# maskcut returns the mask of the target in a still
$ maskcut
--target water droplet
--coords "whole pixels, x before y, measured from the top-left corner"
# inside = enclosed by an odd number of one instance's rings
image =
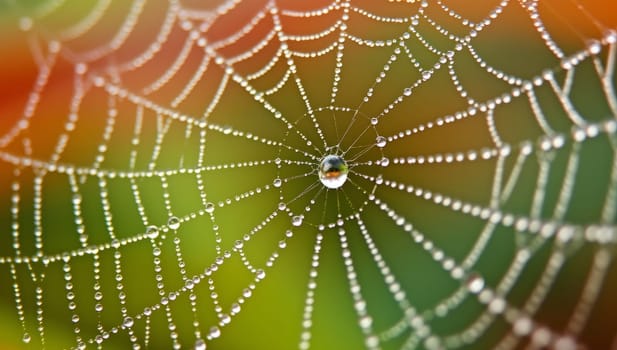
[[[287,244],[285,240],[281,240],[280,242],[279,240],[279,248],[283,249],[286,248]]]
[[[378,175],[375,180],[376,184],[380,185],[383,184],[383,177],[382,175]]]
[[[428,70],[422,73],[422,77],[424,80],[428,80],[432,75],[432,71]]]
[[[214,212],[215,206],[213,203],[210,202],[206,204],[205,210],[207,213],[211,213]]]
[[[159,236],[159,232],[158,227],[154,226],[148,226],[146,230],[146,234],[149,238],[154,239],[155,239]]]
[[[226,136],[227,135],[231,134],[233,130],[231,126],[224,126],[223,128],[223,132]]]
[[[220,329],[216,326],[214,326],[210,328],[209,332],[208,337],[212,339],[217,338],[221,335]]]
[[[243,246],[244,242],[241,240],[236,240],[234,244],[234,247],[237,249],[241,249]]]
[[[275,178],[273,182],[273,186],[278,188],[281,187],[282,184],[282,180],[279,178]]]
[[[334,155],[328,155],[321,161],[318,174],[320,180],[324,186],[331,189],[335,189],[340,187],[346,182],[349,170],[347,165],[345,161],[340,156]]]
[[[383,167],[387,167],[388,166],[390,162],[388,158],[387,157],[383,157],[380,161],[380,165]]]
[[[31,337],[29,333],[24,333],[23,338],[22,336],[22,341],[27,344],[30,343],[31,339]]]
[[[467,288],[468,288],[470,292],[476,294],[480,292],[484,287],[485,283],[482,277],[476,273],[471,273],[468,277],[466,281]]]
[[[590,40],[587,44],[587,50],[590,54],[595,55],[599,54],[601,52],[602,48],[601,43],[597,40]]]
[[[72,201],[74,205],[79,205],[82,201],[82,196],[80,194],[77,194],[73,195]]]
[[[71,319],[73,323],[78,323],[80,318],[79,317],[78,315],[73,315]]]
[[[292,225],[295,226],[301,226],[303,221],[303,217],[299,215],[298,216],[294,216],[292,219]]]
[[[259,280],[261,280],[265,278],[266,274],[264,270],[260,269],[259,268],[256,272],[256,278]]]
[[[231,313],[234,314],[238,314],[240,312],[241,308],[239,304],[237,303],[233,303],[231,307]]]
[[[129,328],[133,326],[134,322],[132,318],[130,317],[125,317],[123,321],[123,325],[125,328]]]
[[[203,339],[197,339],[195,342],[194,346],[194,350],[206,350],[207,347],[206,344]]]
[[[405,96],[410,96],[412,93],[412,89],[410,88],[405,88],[403,93],[404,93]]]
[[[245,288],[242,293],[243,297],[248,298],[252,295],[252,293],[251,289],[247,288]]]
[[[531,321],[528,317],[524,316],[519,318],[514,322],[513,329],[514,333],[521,336],[524,336],[528,334],[532,331],[533,327],[533,325]]]
[[[378,136],[376,139],[376,146],[380,148],[382,148],[386,146],[387,140],[386,138],[382,136]]]
[[[360,327],[365,328],[366,328],[370,327],[372,323],[372,319],[370,316],[366,315],[366,316],[361,317],[359,321]]]
[[[285,210],[286,208],[286,203],[282,202],[280,204],[279,202],[278,209],[281,210]]]
[[[174,216],[170,217],[168,220],[167,226],[168,225],[170,229],[175,230],[177,230],[180,226],[180,219]]]
[[[378,118],[374,117],[370,119],[370,123],[373,125],[377,125],[378,123]]]

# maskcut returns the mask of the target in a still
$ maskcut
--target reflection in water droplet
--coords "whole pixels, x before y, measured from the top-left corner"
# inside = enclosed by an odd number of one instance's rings
[[[168,219],[168,224],[169,228],[173,230],[177,230],[180,226],[180,221],[177,217],[173,216]]]
[[[194,350],[206,350],[206,344],[203,339],[197,339],[195,342],[194,346]]]
[[[220,329],[216,326],[212,326],[214,327],[211,327],[209,332],[208,337],[212,339],[217,338],[221,335]]]
[[[292,225],[294,226],[298,226],[302,225],[303,219],[303,217],[298,215],[299,216],[294,216],[292,219]]]
[[[334,155],[328,155],[321,161],[318,172],[319,178],[323,185],[331,189],[336,189],[342,186],[346,182],[349,170],[347,165],[345,161],[340,156]]]
[[[125,328],[129,328],[133,326],[134,322],[132,318],[130,317],[125,317],[123,321],[123,325]]]
[[[236,314],[240,312],[241,308],[241,306],[237,303],[233,303],[231,306],[231,312],[232,314]]]
[[[155,239],[159,236],[159,232],[158,227],[154,226],[148,226],[146,230],[146,234],[149,238],[154,239]]]
[[[243,246],[244,242],[241,240],[236,240],[234,244],[234,247],[237,249],[241,249]]]

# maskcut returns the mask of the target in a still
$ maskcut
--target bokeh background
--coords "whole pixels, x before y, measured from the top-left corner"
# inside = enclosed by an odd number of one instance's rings
[[[153,250],[159,246],[166,293],[184,287],[184,278],[203,273],[223,251],[234,251],[234,243],[248,233],[252,236],[243,249],[249,260],[267,274],[218,338],[208,342],[208,349],[290,349],[298,346],[314,244],[319,226],[358,212],[413,307],[430,316],[430,327],[436,335],[456,334],[470,327],[487,308],[470,295],[444,318],[429,310],[465,286],[453,278],[367,197],[373,192],[458,263],[470,252],[488,222],[367,180],[359,174],[388,178],[484,206],[489,206],[497,159],[453,163],[377,166],[377,159],[469,151],[493,146],[485,118],[471,118],[392,142],[359,155],[349,182],[339,191],[313,191],[294,199],[318,180],[314,170],[323,150],[317,130],[322,132],[328,144],[369,146],[377,135],[393,135],[468,108],[456,89],[447,67],[442,67],[372,127],[369,120],[381,112],[440,58],[413,36],[406,43],[422,69],[418,69],[401,53],[367,104],[361,101],[392,54],[393,47],[365,47],[346,40],[336,101],[331,101],[337,49],[318,57],[294,57],[298,75],[314,110],[319,129],[315,128],[293,79],[266,98],[295,128],[290,129],[242,86],[227,76],[224,68],[213,59],[201,74],[205,44],[220,43],[249,24],[268,4],[263,0],[244,0],[228,11],[220,11],[223,1],[11,1],[0,2],[1,49],[0,64],[0,256],[0,340],[1,349],[42,349],[34,289],[41,287],[45,348],[75,348],[81,339],[87,341],[123,322],[117,284],[122,282],[128,315],[134,315],[162,300],[156,285]],[[615,246],[576,241],[565,247],[498,225],[472,270],[482,275],[488,286],[498,285],[520,247],[537,246],[523,273],[505,297],[512,306],[521,307],[537,285],[553,251],[564,250],[565,261],[533,319],[561,335],[579,300],[599,248],[614,256]],[[336,229],[324,230],[313,315],[311,346],[315,349],[359,349],[365,344],[355,311]],[[551,68],[559,81],[566,75],[519,2],[511,1],[497,20],[472,39],[472,47],[490,66],[528,80]],[[582,143],[572,194],[562,221],[583,226],[601,223],[614,226],[614,214],[603,213],[608,190],[616,183],[611,177],[615,135],[610,133]],[[617,2],[595,0],[539,0],[539,13],[554,41],[570,56],[617,26]],[[546,197],[538,214],[531,213],[541,171],[538,151],[526,162],[512,194],[499,209],[525,217],[552,219],[574,143],[570,141],[554,154],[546,181]],[[389,292],[354,220],[346,220],[345,226],[358,278],[376,333],[387,330],[405,316]],[[615,347],[617,273],[611,264],[579,340],[590,350]],[[172,331],[166,313],[158,309],[149,319],[149,349],[170,349],[174,330],[184,347],[192,347],[196,337],[191,305],[186,292],[171,304]],[[596,123],[614,117],[590,59],[578,66],[572,85],[572,101],[585,119]],[[496,108],[495,125],[504,141],[516,146],[523,140],[538,140],[543,134],[526,99],[522,98]],[[456,55],[454,67],[458,80],[476,101],[485,101],[511,91],[513,86],[486,73],[465,49]],[[221,307],[226,311],[254,279],[235,252],[212,277]],[[404,32],[410,24],[376,21],[351,11],[346,32],[368,40],[387,42]],[[341,19],[342,8],[309,18],[280,15],[285,35],[309,36],[321,32]],[[233,60],[262,42],[275,24],[267,11],[264,18],[239,40],[213,47],[218,56]],[[572,125],[547,83],[535,91],[553,130],[569,136]],[[417,13],[421,3],[352,0],[350,5],[386,17],[408,18]],[[197,317],[204,340],[210,326],[219,324],[208,283],[202,280],[193,290],[197,298]],[[275,55],[281,43],[276,37],[246,59],[233,64],[236,73],[245,76],[259,70]],[[442,1],[471,22],[483,20],[499,1]],[[511,330],[511,325],[498,316],[468,349],[494,348]],[[107,247],[96,254],[74,254],[69,261],[77,311],[68,308],[63,254],[84,250],[80,234],[89,246]],[[469,31],[430,0],[425,15],[457,36]],[[338,40],[338,29],[322,37],[288,42],[291,51],[316,52]],[[416,30],[432,45],[446,52],[456,45],[421,18]],[[286,72],[283,58],[267,74],[250,82],[259,91],[269,90]],[[279,12],[316,10],[328,6],[330,1],[276,1]],[[103,348],[129,348],[129,333],[121,330],[102,343]],[[82,222],[78,222],[70,177],[56,166],[74,168]],[[99,264],[103,311],[95,312],[95,259]],[[400,348],[412,333],[408,330],[381,345],[385,348]],[[152,47],[161,32],[169,33],[149,59],[134,60]],[[240,130],[284,145],[272,145],[233,135]],[[150,224],[162,228],[156,239],[130,239],[143,236]],[[144,340],[145,319],[138,319],[133,326],[141,344]],[[185,60],[167,80],[159,80],[182,54]],[[86,31],[82,21],[98,8],[105,8]],[[206,128],[181,120],[181,114],[220,127]],[[290,216],[304,212],[304,225],[293,228]],[[21,324],[13,284],[18,286],[24,318]],[[160,110],[130,100],[135,95],[164,108]],[[94,84],[97,76],[127,95]],[[177,230],[167,228],[170,216],[184,221]],[[201,168],[202,187],[194,174],[179,170]],[[83,83],[84,98],[75,107],[75,93]],[[181,102],[176,99],[193,80],[195,85]],[[275,250],[280,255],[272,268],[265,264]],[[271,184],[276,177],[288,179],[279,190]],[[505,160],[506,173],[514,167],[515,154]],[[167,21],[174,8],[185,20]],[[118,32],[125,22],[135,19],[128,33]],[[216,205],[215,213],[203,213],[205,202]],[[341,137],[341,129],[353,121],[348,137]],[[117,249],[111,247],[113,237],[126,243]],[[121,262],[122,281],[116,279],[117,260]],[[351,112],[328,110],[332,106],[352,108]],[[72,114],[77,115],[74,128],[66,129]],[[60,155],[56,150],[64,134],[66,143]],[[277,210],[280,201],[287,202],[288,211]],[[302,132],[314,145],[309,145],[294,130]],[[184,261],[185,277],[181,272],[178,251]],[[523,337],[518,347],[525,348],[530,338]],[[18,257],[39,257],[29,264]],[[45,274],[44,281],[32,281],[40,272]],[[148,172],[170,170],[169,176]],[[598,59],[606,60],[606,45]],[[40,256],[53,258],[47,266]],[[135,174],[134,179],[113,174]],[[44,247],[36,248],[38,234]],[[78,313],[78,326],[70,321]],[[39,78],[49,68],[48,79]]]

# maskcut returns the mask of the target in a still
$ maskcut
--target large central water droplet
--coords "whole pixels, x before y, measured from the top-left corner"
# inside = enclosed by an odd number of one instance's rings
[[[335,189],[340,187],[344,184],[347,179],[348,174],[349,170],[347,165],[343,158],[337,155],[327,155],[321,162],[319,168],[318,174],[320,180],[324,186],[331,189]]]

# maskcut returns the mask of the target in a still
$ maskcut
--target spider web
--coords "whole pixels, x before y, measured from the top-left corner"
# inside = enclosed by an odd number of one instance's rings
[[[2,332],[5,346],[47,348],[315,348],[319,349],[364,348],[607,348],[614,345],[616,276],[612,263],[617,237],[615,223],[617,188],[617,100],[613,89],[617,39],[613,6],[599,1],[423,1],[231,1],[225,2],[171,1],[58,0],[27,2],[5,0],[8,57],[3,58],[4,94],[0,144],[2,191],[0,263]],[[339,189],[324,188],[317,175],[320,162],[328,154],[343,156],[350,168],[348,181]]]

